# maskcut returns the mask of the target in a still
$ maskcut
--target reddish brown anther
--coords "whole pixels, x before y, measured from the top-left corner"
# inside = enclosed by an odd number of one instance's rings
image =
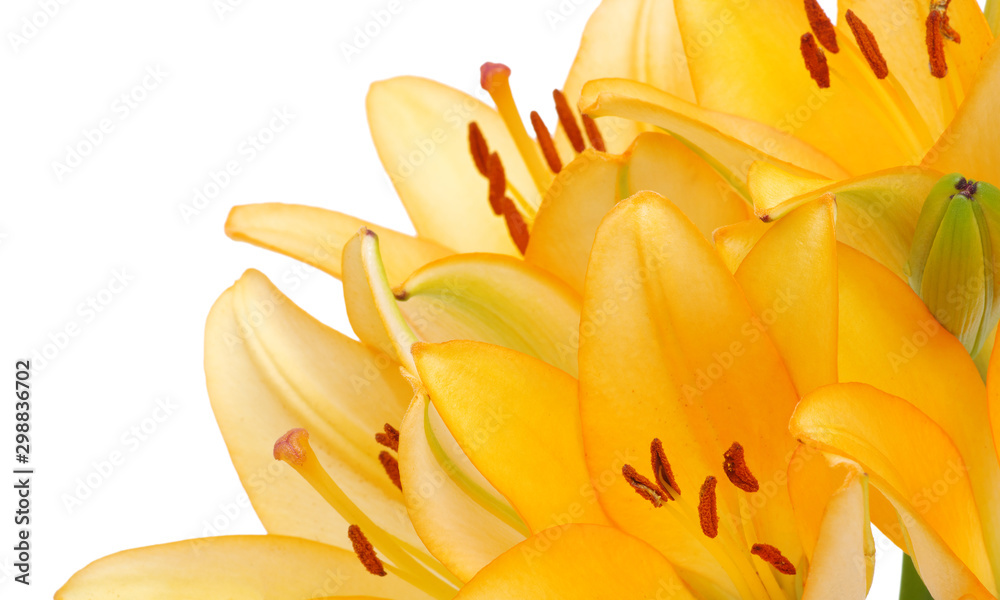
[[[581,117],[587,136],[593,148],[598,151],[602,152],[606,152],[606,146],[602,135],[593,118],[588,115],[584,114]]]
[[[536,111],[532,111],[530,115],[531,122],[536,135],[537,140],[549,167],[554,173],[558,174],[562,168],[562,164],[550,134],[548,130],[540,116]]]
[[[745,461],[744,452],[744,448],[738,442],[734,442],[731,446],[724,454],[724,471],[731,482],[740,489],[746,492],[757,492],[759,489],[759,483],[747,466]]]
[[[796,570],[793,564],[785,557],[781,553],[776,547],[766,544],[753,544],[750,552],[773,566],[778,571],[783,574],[790,575],[796,575]]]
[[[528,227],[524,219],[511,199],[505,196],[503,200],[502,210],[509,233],[516,246],[522,255],[526,252],[530,235]]]
[[[717,509],[716,488],[717,479],[713,476],[708,476],[702,486],[700,492],[698,509],[701,528],[704,534],[710,538],[715,538],[718,534],[719,518]]]
[[[375,434],[375,439],[378,443],[394,451],[398,451],[399,439],[399,431],[386,422],[383,426],[383,432]]]
[[[932,3],[931,11],[939,12],[941,16],[939,20],[942,35],[947,39],[956,43],[961,43],[961,36],[950,24],[950,19],[947,13],[951,0],[937,0]]]
[[[817,84],[821,88],[830,88],[830,82],[829,69],[825,55],[822,49],[817,46],[812,33],[806,33],[801,36],[800,41],[800,51],[807,69],[811,77]]]
[[[654,438],[651,444],[651,464],[654,477],[660,489],[663,491],[665,499],[670,499],[672,494],[680,494],[680,489],[677,483],[667,458],[661,442],[658,438]]]
[[[383,564],[376,554],[372,545],[361,530],[359,526],[355,525],[350,525],[348,535],[353,547],[354,551],[367,571],[372,574],[381,577],[387,574]]]
[[[926,23],[926,36],[925,40],[929,56],[929,65],[931,74],[935,77],[940,78],[944,78],[947,74],[948,70],[944,48],[944,36],[942,32],[942,25],[944,12],[932,10],[928,16]]]
[[[378,457],[386,473],[394,485],[402,491],[402,487],[398,462],[388,451],[381,451]]]
[[[622,474],[626,481],[636,492],[636,493],[650,502],[653,506],[659,508],[667,501],[657,488],[656,484],[637,472],[631,465],[625,464],[622,468]]]
[[[850,28],[861,51],[874,73],[878,79],[883,79],[889,74],[886,62],[880,50],[878,43],[870,29],[867,26],[852,10],[846,10],[846,19]]]
[[[577,123],[573,112],[564,94],[556,88],[553,92],[553,97],[560,124],[577,153],[583,152],[585,148],[585,144],[582,133]]]
[[[498,154],[495,152],[490,154],[487,160],[487,175],[489,182],[489,186],[488,199],[494,214],[499,215],[503,214],[503,202],[506,192],[506,184],[505,171]]]
[[[827,50],[835,54],[839,52],[839,48],[834,26],[817,0],[805,0],[805,10],[812,30],[816,37],[822,45]]]
[[[308,431],[302,428],[295,428],[290,430],[279,438],[275,443],[273,449],[273,455],[276,460],[281,460],[292,465],[301,466],[305,461],[307,456],[309,435]]]
[[[469,123],[468,134],[470,151],[475,165],[477,169],[484,177],[488,176],[487,169],[487,158],[489,154],[489,150],[488,145],[477,123],[473,121]]]

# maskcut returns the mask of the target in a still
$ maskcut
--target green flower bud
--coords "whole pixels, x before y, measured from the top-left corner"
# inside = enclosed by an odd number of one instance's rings
[[[977,354],[1000,318],[1000,278],[996,271],[1000,250],[1000,189],[987,183],[968,180],[959,174],[944,176],[932,189],[919,216],[907,267],[910,286],[922,299],[940,323],[960,340],[972,357]]]

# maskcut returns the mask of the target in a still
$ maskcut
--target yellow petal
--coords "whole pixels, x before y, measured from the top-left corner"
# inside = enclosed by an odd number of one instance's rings
[[[359,219],[336,212],[309,206],[269,203],[237,206],[232,209],[226,223],[226,233],[231,238],[284,254],[316,267],[340,279],[342,250],[346,243],[364,225],[381,236],[386,269],[391,281],[397,282],[422,265],[451,254],[452,251],[432,242],[366,223]]]
[[[579,600],[617,598],[661,598],[694,599],[667,560],[648,545],[613,528],[595,525],[573,524],[544,531],[523,542],[491,563],[461,590],[455,600],[470,600],[506,598],[557,600]]]
[[[762,124],[731,116],[711,112],[697,105],[690,104],[654,88],[623,79],[603,79],[589,82],[584,88],[581,100],[581,110],[594,117],[619,116],[657,126],[678,137],[705,160],[737,191],[749,198],[746,188],[746,176],[751,165],[757,160],[766,160],[803,176],[821,175],[837,178],[847,177],[847,172],[818,150],[788,135]]]
[[[476,467],[512,504],[533,532],[552,526],[570,522],[607,523],[586,471],[576,391],[576,379],[538,360],[505,348],[471,341],[454,341],[443,344],[417,344],[413,351],[420,377],[446,425]]]
[[[784,473],[795,441],[787,434],[787,419],[798,397],[773,342],[754,325],[756,319],[741,290],[712,247],[676,207],[650,191],[623,201],[608,215],[599,230],[588,271],[581,328],[580,375],[581,408],[591,479],[609,483],[598,490],[608,515],[625,530],[650,542],[684,572],[714,582],[721,581],[717,565],[707,556],[699,538],[679,529],[670,512],[656,509],[638,496],[619,474],[622,460],[637,466],[648,464],[650,440],[661,439],[683,494],[695,494],[708,474],[717,476],[720,514],[737,506],[735,491],[722,472],[722,454],[735,440],[744,445],[750,470],[768,482],[774,473]],[[760,537],[777,546],[795,563],[799,550],[782,477],[770,502],[753,516]]]
[[[348,548],[347,524],[294,470],[273,459],[272,444],[291,428],[304,427],[310,432],[312,445],[326,469],[358,506],[384,528],[416,546],[420,542],[407,521],[398,518],[404,509],[400,492],[389,480],[377,458],[382,448],[373,439],[384,423],[399,424],[412,391],[398,373],[398,364],[316,321],[277,290],[261,273],[250,270],[217,300],[208,318],[205,337],[205,367],[210,400],[231,457],[259,518],[270,533],[298,536]]]
[[[369,574],[353,552],[293,537],[269,536],[228,536],[191,540],[125,551],[95,561],[73,576],[55,595],[56,600],[90,600],[130,598],[149,600],[244,598],[284,600],[313,598],[332,595],[345,596],[425,599],[430,597],[393,575],[379,577]]]
[[[789,428],[796,437],[829,452],[837,453],[861,464],[874,483],[897,507],[901,506],[914,513],[941,537],[954,554],[974,572],[988,588],[994,586],[967,464],[944,430],[907,401],[863,384],[839,384],[817,390],[801,401],[790,421]],[[934,558],[917,556],[918,561]]]
[[[584,85],[588,81],[601,78],[626,78],[651,85],[692,103],[696,102],[681,41],[672,0],[614,0],[600,3],[588,21],[583,33],[579,49],[563,89],[571,105],[576,105]],[[624,152],[636,136],[649,127],[628,120],[608,118],[597,122],[609,151],[616,154]]]
[[[495,558],[525,538],[524,534],[501,519],[487,502],[480,503],[454,480],[463,476],[451,462],[443,465],[428,442],[426,429],[430,427],[427,394],[417,392],[400,428],[399,464],[404,497],[408,514],[416,531],[432,554],[463,581],[467,581]]]
[[[994,44],[984,57],[977,78],[951,124],[935,145],[924,158],[923,165],[941,172],[959,172],[970,179],[987,181],[995,185],[1000,184],[1000,153],[995,133],[1000,127],[1000,115],[996,110],[995,100],[1000,90],[1000,44]]]
[[[488,181],[476,170],[469,149],[467,125],[473,120],[478,123],[491,150],[498,152],[503,162],[508,180],[537,207],[538,198],[528,195],[535,187],[511,137],[497,112],[471,96],[433,81],[414,77],[399,77],[372,84],[367,99],[368,121],[377,151],[419,235],[460,252],[481,251],[516,254],[517,250],[508,234],[504,220],[492,214],[488,201]]]
[[[723,0],[675,0],[676,11],[695,91],[700,105],[707,109],[736,115],[773,126],[823,150],[851,173],[861,173],[909,163],[924,150],[911,133],[911,126],[884,85],[878,81],[862,61],[853,41],[840,38],[841,54],[829,56],[831,87],[819,89],[806,70],[799,48],[798,38],[810,29],[801,1],[783,0],[764,4]]]
[[[978,371],[962,345],[937,322],[907,284],[871,259],[841,244],[838,254],[840,303],[839,338],[840,344],[838,356],[840,381],[867,383],[889,394],[906,399],[941,427],[954,443],[971,470],[976,473],[972,483],[978,504],[984,507],[1000,504],[1000,468],[992,442],[986,394]],[[993,561],[1000,559],[1000,516],[993,511],[983,510],[986,543]],[[956,397],[962,400],[957,410]]]
[[[837,239],[875,258],[905,280],[904,268],[909,257],[910,248],[921,208],[931,189],[941,177],[940,173],[916,167],[901,167],[826,184],[814,179],[801,179],[775,168],[769,168],[757,163],[751,171],[750,184],[756,215],[772,220],[778,219],[798,206],[827,194],[836,196],[838,210]],[[794,196],[784,195],[797,187],[801,194]]]
[[[735,275],[755,313],[782,355],[800,395],[804,395],[814,389],[837,381],[837,332],[838,298],[836,286],[837,276],[837,246],[835,236],[836,204],[832,196],[826,196],[796,210],[774,225],[758,242],[742,262]]]
[[[773,224],[763,222],[756,218],[752,218],[747,220],[717,229],[713,234],[713,240],[720,255],[730,272],[735,273],[742,262],[762,236],[771,228]]]

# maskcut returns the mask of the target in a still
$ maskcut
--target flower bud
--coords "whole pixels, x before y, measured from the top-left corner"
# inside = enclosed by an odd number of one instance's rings
[[[918,220],[907,267],[910,286],[922,299],[940,323],[960,340],[972,357],[977,354],[1000,318],[1000,278],[996,272],[1000,250],[1000,190],[987,183],[968,180],[959,174],[951,174],[944,177],[934,186],[924,204]]]

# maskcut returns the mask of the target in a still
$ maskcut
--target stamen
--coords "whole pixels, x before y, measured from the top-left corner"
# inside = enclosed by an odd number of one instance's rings
[[[829,69],[824,51],[816,45],[812,32],[801,35],[800,42],[800,51],[807,69],[811,77],[817,84],[821,88],[829,88],[830,84]]]
[[[526,251],[530,236],[527,224],[525,223],[524,219],[510,198],[505,196],[503,200],[502,208],[508,230],[516,246],[523,256]]]
[[[944,48],[944,37],[942,33],[942,17],[943,13],[933,9],[929,14],[926,23],[926,44],[929,56],[929,65],[931,74],[937,78],[944,78],[947,74],[948,70]]]
[[[354,551],[367,571],[374,575],[382,577],[386,576],[386,572],[382,561],[378,558],[372,545],[368,540],[358,525],[350,525],[348,531],[348,535],[353,547]]]
[[[757,543],[752,546],[751,553],[759,557],[773,566],[778,571],[783,574],[790,575],[796,575],[796,570],[793,564],[785,557],[781,553],[776,547],[766,544]]]
[[[715,538],[718,534],[719,518],[717,510],[717,501],[715,492],[717,480],[714,476],[708,476],[702,486],[700,492],[700,496],[698,510],[702,532],[709,538]]]
[[[730,448],[724,454],[724,463],[723,467],[726,474],[730,481],[737,487],[746,492],[757,492],[759,489],[759,483],[747,466],[745,461],[744,452],[744,448],[738,442],[734,442]]]
[[[858,45],[866,60],[878,79],[884,79],[888,74],[888,70],[886,62],[881,52],[877,41],[871,31],[852,10],[846,10],[846,18]]]
[[[588,115],[584,114],[581,117],[587,136],[593,148],[598,151],[602,152],[606,152],[606,146],[602,135],[593,118]]]
[[[296,428],[290,430],[279,438],[276,442],[273,449],[273,455],[276,460],[281,460],[293,466],[303,466],[307,457],[307,451],[309,435],[308,431],[302,428]]]
[[[666,499],[670,499],[671,493],[680,495],[680,490],[673,473],[660,440],[656,437],[651,444],[651,461],[652,471],[657,482],[660,488],[664,493]]]
[[[631,487],[642,497],[651,502],[653,506],[658,508],[664,505],[665,499],[656,488],[656,485],[648,479],[637,472],[631,465],[625,464],[622,468],[622,474]]]
[[[494,214],[499,215],[503,214],[503,202],[506,191],[506,184],[505,171],[498,154],[495,152],[490,154],[487,160],[487,175],[489,182],[489,192],[488,199]]]
[[[379,459],[386,473],[395,486],[402,491],[402,487],[398,461],[386,451],[382,451],[379,455]]]
[[[473,121],[469,123],[468,133],[470,152],[477,169],[485,178],[487,175],[487,158],[489,154],[489,149],[484,137],[477,123]]]
[[[388,423],[383,424],[384,433],[377,433],[375,436],[376,441],[380,444],[394,451],[398,452],[399,438],[399,431]]]
[[[825,12],[816,0],[805,0],[805,10],[812,30],[817,38],[824,48],[833,53],[838,53],[839,49],[834,26]]]
[[[560,124],[562,125],[563,129],[577,153],[585,151],[585,143],[581,132],[574,116],[574,114],[565,96],[559,89],[553,89],[553,97]]]
[[[536,111],[532,111],[530,115],[531,122],[536,135],[537,140],[549,167],[554,173],[558,174],[562,168],[562,164],[549,132],[540,116]]]
[[[961,43],[961,37],[959,33],[950,26],[950,19],[947,13],[951,0],[936,0],[932,2],[931,10],[940,13],[940,26],[942,35],[947,39],[956,43]]]

